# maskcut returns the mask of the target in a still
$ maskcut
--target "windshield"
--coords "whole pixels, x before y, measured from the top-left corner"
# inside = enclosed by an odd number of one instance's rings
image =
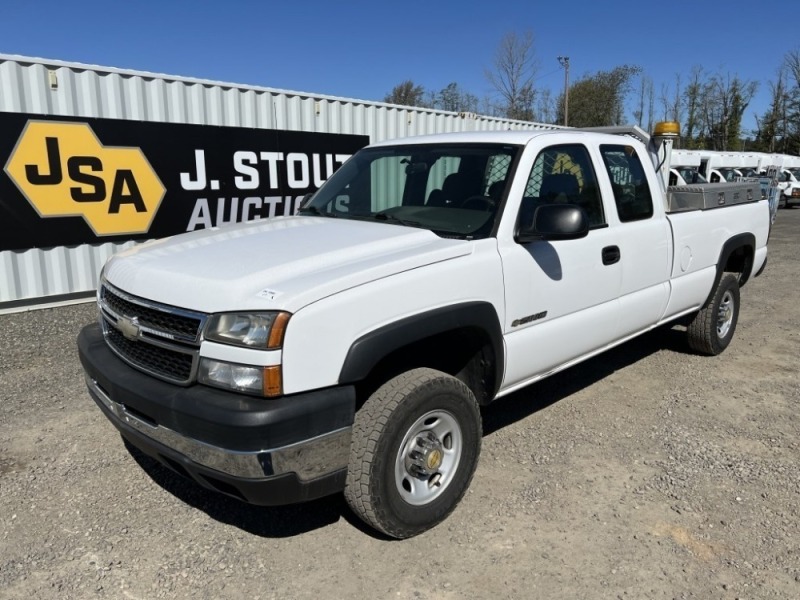
[[[800,168],[792,168],[787,170],[791,171],[789,172],[792,173],[794,175],[795,179],[800,179]]]
[[[707,183],[707,181],[703,175],[698,172],[695,168],[685,167],[680,167],[676,169],[680,175],[687,184]]]
[[[740,175],[738,171],[732,168],[720,168],[719,171],[723,178],[728,182],[735,182]]]
[[[469,144],[447,145],[438,144],[371,148],[359,151],[328,180],[299,212],[300,214],[375,221],[428,229],[441,236],[475,239],[491,235],[512,166],[520,148],[516,146],[493,144]]]

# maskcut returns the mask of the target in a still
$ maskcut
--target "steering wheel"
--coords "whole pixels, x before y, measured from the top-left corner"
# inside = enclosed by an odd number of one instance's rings
[[[490,212],[494,210],[496,205],[494,200],[488,196],[478,195],[474,195],[466,198],[459,206],[459,208],[475,210],[482,210],[486,212]]]

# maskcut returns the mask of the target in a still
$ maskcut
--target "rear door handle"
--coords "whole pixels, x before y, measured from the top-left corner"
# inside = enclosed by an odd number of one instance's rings
[[[602,249],[602,260],[604,265],[611,265],[617,263],[621,259],[621,254],[620,250],[618,246],[609,246]]]

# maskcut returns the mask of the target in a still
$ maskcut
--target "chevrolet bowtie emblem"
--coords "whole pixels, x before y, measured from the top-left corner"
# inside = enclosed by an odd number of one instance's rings
[[[140,330],[138,318],[136,317],[129,318],[122,315],[117,321],[116,326],[118,330],[122,333],[125,338],[132,340],[138,339]]]

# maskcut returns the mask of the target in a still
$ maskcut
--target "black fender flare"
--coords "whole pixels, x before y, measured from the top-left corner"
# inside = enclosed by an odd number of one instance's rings
[[[339,383],[353,383],[366,378],[369,373],[384,357],[398,349],[436,334],[467,328],[479,329],[487,334],[495,355],[495,394],[501,382],[504,372],[505,356],[502,329],[496,310],[492,304],[480,300],[442,307],[404,318],[367,333],[353,342],[347,354],[339,376]]]
[[[753,259],[755,255],[756,240],[754,234],[749,232],[735,235],[729,239],[723,244],[717,264],[717,269],[714,281],[707,299],[703,306],[704,308],[709,304],[722,277],[725,266],[733,253],[741,248],[750,248]],[[753,260],[750,260],[745,266],[744,270],[741,274],[739,280],[740,287],[744,285],[750,277],[753,266]]]

